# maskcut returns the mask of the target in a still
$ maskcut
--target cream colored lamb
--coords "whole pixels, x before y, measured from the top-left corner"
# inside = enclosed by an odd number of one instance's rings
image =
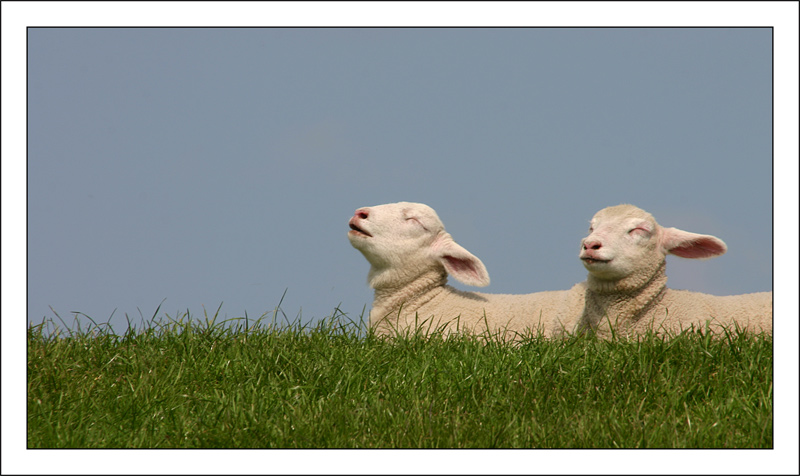
[[[572,323],[576,322],[583,302],[583,288],[579,286],[570,291],[555,291],[522,295],[490,294],[460,291],[446,284],[448,274],[465,284],[473,286],[489,285],[489,276],[483,262],[455,242],[431,207],[417,203],[401,202],[357,209],[349,222],[350,230],[348,236],[352,245],[362,253],[371,265],[368,275],[368,283],[374,290],[374,300],[369,319],[371,328],[378,334],[389,335],[400,333],[441,329],[445,335],[455,332],[485,333],[511,340],[528,333],[550,335],[561,329],[558,320],[573,308]]]
[[[666,255],[671,254],[686,258],[704,259],[722,255],[728,249],[723,241],[713,236],[696,234],[673,228],[662,228],[650,214],[632,205],[619,205],[601,210],[592,218],[589,234],[581,243],[580,258],[589,273],[586,286],[584,311],[577,325],[576,330],[596,329],[599,336],[611,336],[610,324],[619,335],[638,335],[651,328],[658,334],[673,333],[692,327],[706,329],[716,333],[724,327],[732,329],[737,325],[750,331],[772,334],[772,292],[766,292],[729,296],[716,296],[695,292],[668,289],[665,271]]]

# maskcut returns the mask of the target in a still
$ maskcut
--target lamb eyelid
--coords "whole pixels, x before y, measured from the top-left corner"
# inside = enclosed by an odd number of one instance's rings
[[[417,224],[425,230],[428,230],[428,228],[423,224],[421,220],[416,217],[412,217],[414,216],[410,217],[406,217],[406,221],[412,220],[416,222]]]

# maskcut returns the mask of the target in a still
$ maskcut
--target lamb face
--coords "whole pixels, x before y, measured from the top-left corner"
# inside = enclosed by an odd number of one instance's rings
[[[421,203],[400,202],[369,207],[359,208],[349,222],[350,229],[348,237],[352,245],[362,253],[371,265],[368,281],[373,288],[402,285],[414,278],[432,270],[440,270],[469,285],[486,286],[489,282],[488,274],[482,262],[456,243],[446,231],[436,212],[430,207]]]
[[[423,261],[425,255],[424,251],[428,249],[438,233],[445,231],[443,225],[433,209],[424,204],[402,202],[369,207],[359,208],[349,222],[350,229],[348,237],[352,245],[362,253],[372,266],[380,269],[392,267],[399,267]]]
[[[588,236],[581,241],[580,259],[593,278],[602,281],[619,281],[635,274],[641,274],[644,280],[663,264],[668,253],[687,258],[708,258],[721,255],[727,250],[725,243],[713,236],[691,233],[674,228],[662,228],[650,214],[632,205],[619,205],[601,210],[592,219]]]
[[[659,240],[659,226],[650,214],[630,205],[621,205],[604,209],[594,216],[590,224],[589,235],[581,241],[580,257],[586,269],[596,278],[606,280],[618,280],[633,274],[637,269],[652,263],[663,261],[665,254],[658,246]]]

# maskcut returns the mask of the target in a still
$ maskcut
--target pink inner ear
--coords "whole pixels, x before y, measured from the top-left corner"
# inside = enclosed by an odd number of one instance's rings
[[[669,253],[685,258],[698,259],[709,258],[726,253],[726,248],[717,240],[705,237],[701,237],[684,242],[673,248],[669,249]]]
[[[444,258],[447,262],[452,274],[461,273],[468,274],[476,278],[478,277],[478,273],[476,269],[472,266],[470,262],[466,260],[462,260],[451,256],[444,256]]]

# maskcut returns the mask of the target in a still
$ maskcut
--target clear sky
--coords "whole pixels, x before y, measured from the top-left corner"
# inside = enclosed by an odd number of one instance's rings
[[[718,236],[730,246],[727,255],[707,262],[669,259],[670,286],[724,295],[772,290],[772,30],[768,28],[634,29],[87,29],[31,28],[28,32],[28,316],[32,322],[55,317],[50,307],[71,323],[71,311],[79,311],[99,322],[110,320],[119,333],[127,328],[125,314],[137,323],[164,302],[160,315],[214,313],[221,303],[220,317],[257,317],[275,308],[286,290],[282,307],[287,316],[305,321],[326,317],[336,307],[356,318],[373,297],[365,283],[368,264],[346,239],[348,219],[358,207],[398,201],[424,202],[436,209],[453,238],[485,262],[493,282],[486,292],[521,293],[569,288],[587,275],[576,255],[592,214],[607,206],[630,202],[651,212],[662,225]]]
[[[163,2],[2,2],[3,96],[2,182],[3,472],[100,474],[119,468],[136,472],[263,472],[302,473],[447,472],[619,472],[616,452],[597,452],[585,459],[562,452],[338,452],[147,452],[143,459],[113,452],[61,452],[52,459],[25,451],[25,325],[55,318],[51,307],[70,324],[75,310],[125,331],[127,314],[137,326],[163,302],[159,316],[220,311],[222,319],[270,313],[286,290],[282,308],[289,318],[306,322],[328,316],[336,306],[356,319],[373,298],[366,284],[367,262],[347,241],[348,221],[357,207],[400,201],[419,201],[434,207],[454,239],[485,262],[493,283],[484,292],[519,293],[565,289],[586,278],[577,253],[592,214],[607,206],[630,202],[652,213],[662,225],[718,236],[728,244],[728,254],[705,262],[668,258],[669,286],[723,295],[776,289],[776,451],[726,452],[724,460],[700,450],[659,461],[658,470],[673,472],[796,472],[797,464],[797,105],[797,2],[375,2]],[[45,28],[57,26],[283,25],[708,26],[751,25],[763,28],[719,28],[195,29]],[[652,452],[625,453],[634,473],[652,462]],[[427,465],[432,457],[446,457],[447,465]]]

